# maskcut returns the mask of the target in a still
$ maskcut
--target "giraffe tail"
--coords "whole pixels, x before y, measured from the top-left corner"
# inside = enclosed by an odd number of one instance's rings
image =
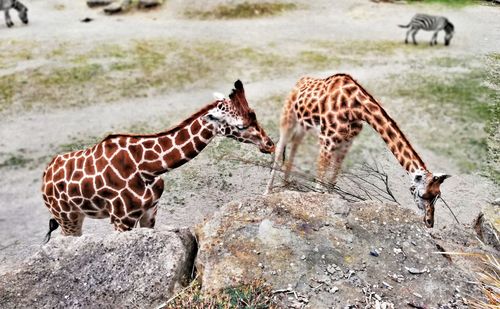
[[[411,25],[409,24],[405,25],[399,25],[397,26],[403,28],[407,28]]]
[[[48,243],[51,237],[51,233],[59,227],[59,223],[53,218],[52,217],[49,221],[49,230],[45,237],[44,242],[44,244]]]

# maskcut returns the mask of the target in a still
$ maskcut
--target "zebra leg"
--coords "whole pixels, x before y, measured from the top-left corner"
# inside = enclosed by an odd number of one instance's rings
[[[437,41],[438,31],[434,32],[434,33],[431,39],[430,43],[431,47],[433,45],[437,45]]]
[[[11,19],[9,12],[9,10],[7,7],[4,11],[6,24],[9,28],[13,26],[14,24]]]
[[[411,28],[407,31],[405,41],[405,44],[408,44],[408,38],[409,34],[413,31],[413,28]]]
[[[416,39],[415,37],[417,33],[419,30],[420,29],[415,29],[412,34],[412,38],[413,42],[414,45],[418,45],[418,42],[417,44]]]

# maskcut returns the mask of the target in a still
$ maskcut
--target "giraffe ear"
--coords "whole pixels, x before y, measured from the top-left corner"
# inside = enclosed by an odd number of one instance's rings
[[[436,182],[440,184],[444,182],[444,180],[450,177],[451,177],[451,175],[443,174],[434,174],[433,178],[433,182]]]
[[[235,89],[244,93],[244,89],[243,84],[241,81],[242,80],[238,80],[234,83],[234,87],[237,88]]]
[[[234,88],[229,96],[234,105],[241,115],[246,115],[250,110],[248,103],[246,99],[243,83],[239,80],[237,80],[234,84],[235,90]]]

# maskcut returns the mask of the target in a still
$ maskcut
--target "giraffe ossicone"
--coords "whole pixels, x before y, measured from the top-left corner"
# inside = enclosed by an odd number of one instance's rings
[[[306,132],[313,132],[319,136],[320,150],[317,166],[317,177],[322,183],[330,171],[330,183],[335,185],[343,161],[351,146],[354,138],[361,132],[363,122],[367,123],[378,132],[401,165],[410,175],[412,183],[411,190],[418,208],[424,209],[424,222],[427,227],[434,227],[434,205],[440,195],[440,186],[449,175],[441,174],[434,174],[429,171],[420,157],[396,123],[379,103],[359,84],[350,76],[346,74],[337,74],[324,79],[318,79],[310,77],[303,77],[296,84],[287,98],[280,121],[280,137],[276,148],[274,164],[266,192],[271,192],[276,171],[284,155],[284,151],[287,144],[292,144],[288,160],[285,164],[285,181],[289,177],[296,151]]]
[[[272,153],[275,146],[258,122],[254,111],[250,108],[246,99],[243,84],[238,80],[228,99],[219,99],[207,105],[173,128],[154,134],[114,134],[110,135],[97,144],[89,148],[55,156],[43,173],[42,194],[45,204],[53,216],[49,221],[49,230],[46,240],[50,240],[50,233],[60,225],[63,235],[78,236],[82,234],[82,224],[85,217],[101,219],[109,218],[117,231],[130,230],[138,224],[142,227],[154,228],[158,202],[164,190],[164,182],[161,175],[186,163],[195,157],[217,136],[225,136],[241,142],[255,144],[263,153]]]

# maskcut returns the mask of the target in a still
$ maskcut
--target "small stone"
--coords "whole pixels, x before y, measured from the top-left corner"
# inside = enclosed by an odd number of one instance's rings
[[[425,268],[420,270],[421,269],[414,268],[412,267],[408,268],[410,267],[405,267],[406,270],[411,274],[421,274],[426,272],[428,270],[426,269]]]
[[[393,251],[395,254],[399,254],[403,251],[402,250],[398,248],[394,248]]]
[[[307,259],[306,258],[305,254],[304,256],[303,254],[300,259],[303,260]]]
[[[377,249],[373,249],[370,251],[370,255],[376,257],[380,256],[379,255],[379,253]]]
[[[331,288],[330,287],[329,293],[333,294],[337,292],[339,289],[339,288],[335,286]]]
[[[264,265],[261,263],[259,263],[258,266],[259,268],[264,269]]]
[[[327,270],[328,273],[330,274],[334,274],[336,270],[336,268],[332,265],[328,265]]]

